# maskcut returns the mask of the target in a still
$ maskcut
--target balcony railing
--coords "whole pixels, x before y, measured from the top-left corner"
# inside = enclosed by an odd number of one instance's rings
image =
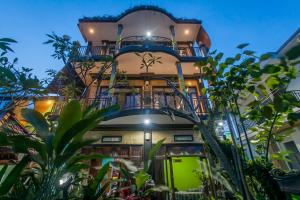
[[[157,49],[160,48],[173,52],[181,57],[205,57],[207,50],[205,46],[196,47],[190,46],[179,46],[173,43],[171,39],[165,37],[155,36],[148,37],[144,36],[131,36],[122,39],[119,44],[113,44],[98,46],[83,46],[79,47],[76,55],[80,57],[86,57],[109,56],[113,56],[127,49],[140,47],[155,48]]]
[[[260,103],[264,106],[267,105],[273,101],[274,97],[274,96],[282,94],[280,92],[280,90],[275,90],[269,94],[265,97],[261,99]],[[244,125],[246,129],[246,130],[261,124],[265,121],[264,120],[263,118],[257,121],[253,121],[249,119],[244,120]],[[293,95],[296,101],[300,101],[300,90],[292,90],[294,91],[289,91],[285,92],[285,93]],[[240,123],[238,128],[242,134],[244,132],[241,124]]]
[[[102,109],[112,105],[118,104],[121,108],[121,111],[127,110],[146,109],[151,109],[158,110],[166,108],[175,110],[186,114],[190,114],[191,112],[195,112],[199,115],[204,115],[208,114],[210,108],[210,104],[208,99],[203,97],[189,96],[188,98],[191,103],[192,107],[191,109],[187,104],[183,99],[183,98],[178,95],[160,94],[155,94],[150,97],[142,97],[139,95],[132,95],[128,96],[120,95],[115,95],[111,97],[109,96],[97,98],[90,98],[85,100],[84,104],[87,106],[92,104],[96,104],[97,109]]]

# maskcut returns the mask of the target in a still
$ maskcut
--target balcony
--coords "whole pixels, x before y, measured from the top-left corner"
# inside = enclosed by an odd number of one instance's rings
[[[157,93],[150,96],[142,96],[138,94],[135,95],[131,94],[116,94],[112,96],[104,96],[97,98],[90,98],[84,100],[84,105],[87,106],[92,104],[96,105],[97,109],[102,109],[112,105],[116,104],[120,106],[121,111],[127,111],[131,110],[140,111],[147,109],[158,110],[164,110],[169,109],[174,111],[178,113],[188,114],[188,115],[195,111],[199,116],[206,116],[210,108],[210,104],[208,99],[206,98],[192,95],[188,95],[188,99],[193,107],[191,109],[181,96],[174,94],[161,94]]]
[[[118,44],[109,44],[102,46],[82,46],[78,48],[78,54],[79,58],[83,57],[96,58],[107,56],[116,56],[116,55],[128,52],[157,51],[162,51],[173,55],[179,58],[185,59],[186,58],[201,58],[206,56],[207,52],[207,48],[204,46],[200,46],[178,45],[174,44],[171,39],[165,37],[155,36],[148,37],[144,36],[129,36],[131,37],[126,37],[121,40]]]

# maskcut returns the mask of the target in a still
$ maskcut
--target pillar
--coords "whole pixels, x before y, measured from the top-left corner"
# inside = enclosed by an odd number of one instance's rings
[[[114,93],[114,88],[116,77],[116,71],[117,73],[116,66],[116,65],[113,61],[111,68],[112,68],[111,70],[111,74],[109,84],[109,95],[112,97]]]
[[[117,34],[116,47],[116,52],[118,52],[118,51],[121,47],[121,41],[122,39],[121,35],[123,30],[123,25],[122,24],[118,24],[117,30]]]
[[[171,35],[172,43],[173,50],[175,50],[176,46],[175,33],[175,29],[173,25],[172,25],[169,27]]]
[[[176,64],[178,75],[178,79],[181,92],[183,92],[186,96],[186,89],[185,85],[184,78],[182,70],[181,64],[180,62],[176,62]]]

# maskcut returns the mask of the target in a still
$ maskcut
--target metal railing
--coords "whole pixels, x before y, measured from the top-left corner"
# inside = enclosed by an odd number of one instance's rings
[[[2,118],[0,121],[0,128],[7,129],[5,130],[10,130],[10,133],[14,134],[29,135],[29,133],[23,125],[21,125],[19,121],[16,118],[16,117],[9,113],[6,113]]]
[[[210,108],[210,104],[208,99],[203,97],[195,96],[189,96],[188,98],[192,106],[192,110],[183,99],[183,98],[178,95],[174,94],[173,95],[167,94],[154,94],[148,97],[143,97],[140,95],[133,95],[127,96],[116,94],[118,95],[100,97],[98,98],[89,98],[84,101],[84,105],[87,106],[92,104],[96,104],[95,105],[97,109],[102,109],[112,105],[116,104],[120,105],[122,111],[126,110],[141,109],[146,109],[146,108],[159,110],[160,109],[166,109],[166,108],[175,110],[183,113],[188,114],[195,111],[199,115],[204,115],[208,114]]]
[[[118,53],[123,49],[131,47],[148,47],[163,48],[168,50],[173,51],[177,54],[182,57],[205,57],[207,53],[207,48],[204,46],[197,47],[191,46],[183,46],[177,45],[169,38],[158,36],[153,36],[149,37],[145,36],[131,36],[122,38],[122,40],[116,44],[112,44],[99,46],[80,46],[74,54],[79,57],[85,57],[108,56],[113,56]]]
[[[263,106],[267,105],[273,101],[274,97],[274,96],[279,95],[281,94],[279,90],[274,90],[266,96],[260,100],[262,106],[263,104]],[[245,119],[247,120],[244,120],[244,125],[246,129],[246,130],[261,124],[264,122],[264,119],[261,119],[257,121],[253,121],[249,119]],[[290,91],[286,91],[285,94],[290,94],[294,97],[296,101],[300,101],[300,90],[294,90]],[[244,132],[242,127],[240,123],[239,127],[240,132],[242,133]]]

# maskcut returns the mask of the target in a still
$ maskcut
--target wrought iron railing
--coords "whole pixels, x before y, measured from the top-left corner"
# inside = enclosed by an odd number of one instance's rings
[[[87,106],[92,104],[96,104],[95,105],[97,109],[102,109],[112,105],[119,104],[122,110],[142,109],[146,109],[146,108],[159,110],[160,109],[172,109],[183,113],[188,114],[195,111],[198,115],[207,115],[210,109],[210,104],[208,98],[193,96],[189,96],[188,98],[192,106],[192,108],[189,107],[182,97],[178,95],[160,94],[155,94],[150,97],[143,97],[140,95],[133,95],[129,96],[119,95],[108,96],[96,98],[90,98],[85,100],[84,104]]]
[[[18,134],[25,135],[29,135],[28,129],[27,131],[25,127],[23,127],[20,123],[16,118],[16,117],[11,114],[9,112],[5,114],[0,121],[0,128],[4,129],[9,130],[11,134]]]
[[[207,53],[207,48],[204,46],[197,47],[191,46],[183,46],[177,45],[170,39],[165,37],[157,36],[153,36],[149,37],[145,36],[129,36],[131,37],[126,37],[116,44],[112,44],[99,46],[80,46],[75,54],[79,57],[85,57],[108,56],[113,56],[123,50],[130,47],[148,47],[163,48],[170,51],[174,51],[177,54],[182,57],[205,57]]]
[[[281,94],[279,90],[274,90],[266,96],[260,100],[262,106],[263,105],[267,105],[273,101],[274,97],[274,96],[279,95]],[[247,120],[244,120],[244,125],[246,129],[246,130],[261,124],[264,122],[264,119],[261,119],[257,121],[253,121],[249,119],[245,119]],[[294,96],[296,101],[300,101],[300,90],[294,90],[290,91],[284,92],[288,94],[292,94]],[[242,134],[244,131],[240,123],[238,128]]]

